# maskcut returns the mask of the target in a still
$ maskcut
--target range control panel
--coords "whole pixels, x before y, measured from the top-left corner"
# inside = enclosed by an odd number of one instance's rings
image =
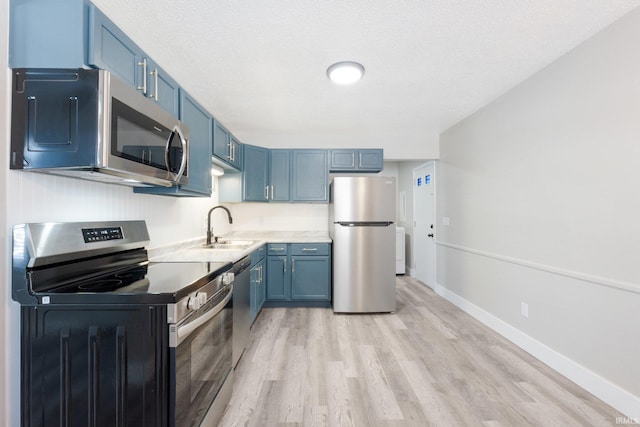
[[[120,227],[106,227],[102,228],[90,228],[82,229],[83,238],[85,243],[99,242],[104,241],[116,240],[120,240],[124,238],[122,228]]]

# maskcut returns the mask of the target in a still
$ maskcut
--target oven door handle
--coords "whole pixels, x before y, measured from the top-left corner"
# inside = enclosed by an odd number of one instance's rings
[[[210,320],[222,311],[228,302],[232,298],[233,292],[233,285],[228,287],[228,294],[223,300],[204,314],[189,322],[177,327],[177,344],[179,344],[190,335],[193,331]]]

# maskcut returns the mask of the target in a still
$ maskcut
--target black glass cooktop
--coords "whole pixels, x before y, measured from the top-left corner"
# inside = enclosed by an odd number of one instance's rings
[[[124,303],[133,302],[171,303],[176,302],[200,288],[231,268],[232,263],[216,262],[142,262],[134,265],[87,277],[61,281],[57,283],[49,278],[50,285],[34,293],[45,303],[68,302],[88,303],[103,302],[107,303],[114,302]]]

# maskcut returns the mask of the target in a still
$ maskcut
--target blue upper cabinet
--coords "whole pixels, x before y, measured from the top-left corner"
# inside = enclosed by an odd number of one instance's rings
[[[225,169],[240,170],[242,166],[242,145],[221,123],[214,119],[213,124],[213,151],[214,161]]]
[[[138,91],[144,96],[151,99],[174,115],[178,116],[179,85],[165,72],[111,21],[94,6],[90,5],[88,11],[89,21],[87,64],[97,68],[109,70]]]
[[[247,201],[268,202],[268,168],[269,150],[265,148],[245,144],[243,151],[243,200]]]
[[[152,60],[148,58],[147,69],[146,95],[160,105],[160,106],[174,115],[178,116],[179,112],[180,86],[173,79]],[[144,88],[144,80],[142,85]]]
[[[333,149],[329,151],[329,171],[334,173],[345,172],[362,172],[375,173],[383,170],[383,149]]]
[[[87,64],[97,68],[109,70],[124,82],[143,93],[145,89],[143,85],[146,74],[143,68],[148,68],[148,62],[142,50],[130,39],[111,21],[94,6],[90,5],[88,10],[89,16],[89,26],[87,50]]]
[[[291,173],[290,159],[291,157],[291,150],[285,149],[272,149],[270,152],[270,158],[269,163],[270,167],[269,178],[269,200],[275,202],[285,202],[290,201],[291,197],[290,189],[291,185],[290,179]]]
[[[12,0],[10,6],[10,47],[9,64],[11,68],[82,68],[88,66],[108,70],[124,82],[138,90],[141,94],[155,101],[174,116],[178,117],[179,96],[178,85],[138,46],[98,9],[94,5],[82,0],[66,0],[62,1],[44,0]]]
[[[87,23],[88,4],[82,0],[55,1],[57,0],[40,1],[10,0],[9,47],[9,68],[77,68],[82,66],[86,61]]]
[[[328,173],[327,150],[317,149],[300,149],[298,150],[292,150],[292,167],[291,171],[292,175],[291,179],[292,187],[291,201],[302,202],[328,202]]]
[[[189,130],[189,155],[187,164],[189,180],[188,184],[171,187],[134,188],[136,193],[158,194],[172,196],[210,196],[212,192],[212,181],[210,172],[211,166],[212,134],[212,118],[205,109],[200,106],[195,100],[183,91],[180,91],[180,118],[187,126]]]

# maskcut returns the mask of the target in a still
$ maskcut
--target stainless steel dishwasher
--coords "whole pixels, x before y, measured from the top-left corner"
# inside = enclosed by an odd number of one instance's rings
[[[250,331],[250,267],[251,261],[249,255],[236,262],[233,266],[234,277],[233,300],[233,337],[232,342],[233,366],[236,366],[244,351],[248,344]]]

